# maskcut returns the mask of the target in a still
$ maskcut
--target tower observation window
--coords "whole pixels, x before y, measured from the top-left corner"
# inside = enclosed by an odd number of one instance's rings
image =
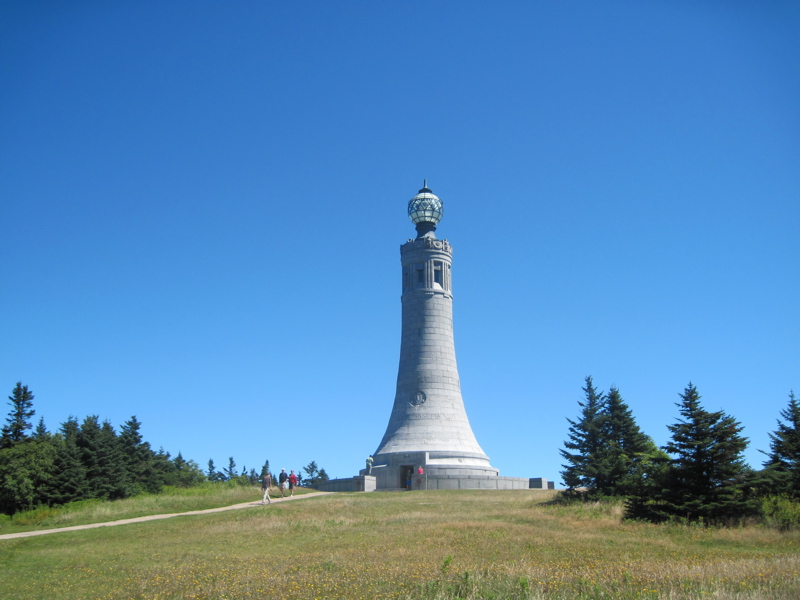
[[[434,261],[434,283],[435,283],[442,287],[444,286],[443,279],[443,265],[442,261]]]

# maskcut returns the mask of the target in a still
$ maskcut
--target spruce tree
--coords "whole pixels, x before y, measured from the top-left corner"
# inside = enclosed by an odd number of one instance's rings
[[[215,467],[213,459],[209,459],[208,464],[208,469],[206,475],[209,481],[214,482],[225,481],[225,476],[222,472],[215,470]]]
[[[742,455],[748,443],[747,439],[741,436],[742,426],[722,411],[710,412],[702,408],[697,390],[691,382],[680,396],[681,402],[677,403],[682,418],[668,428],[672,434],[672,438],[663,449],[672,456],[665,486],[659,499],[665,512],[692,521],[718,522],[743,516],[748,508],[745,496],[742,492],[742,480],[748,471]]]
[[[149,443],[144,441],[140,432],[141,424],[135,416],[133,416],[121,426],[118,438],[120,448],[123,454],[127,472],[131,487],[131,493],[135,494],[144,491],[151,493],[158,493],[163,486],[164,478],[157,468],[156,464],[155,455]]]
[[[317,463],[313,460],[302,469],[307,475],[302,480],[306,486],[313,486],[317,484],[318,478],[319,469]]]
[[[50,439],[51,435],[45,426],[44,417],[40,417],[40,418],[32,436],[33,438],[38,439]]]
[[[110,423],[106,420],[101,426],[97,416],[90,416],[85,418],[80,428],[76,442],[78,447],[81,451],[81,461],[86,469],[89,497],[96,498],[115,499],[125,497],[128,493],[128,484],[126,464],[117,443],[116,435]]]
[[[32,428],[31,419],[36,411],[32,408],[34,396],[27,387],[18,382],[15,387],[12,393],[8,398],[12,407],[6,420],[7,422],[0,432],[0,448],[8,447],[23,440],[27,437],[26,431]]]
[[[608,496],[625,496],[631,492],[638,476],[638,464],[648,452],[652,452],[654,445],[649,437],[642,432],[636,423],[631,410],[623,400],[618,388],[612,386],[607,394],[600,418],[601,442],[597,452],[594,487],[598,494]]]
[[[118,437],[110,421],[104,420],[101,426],[100,433],[101,448],[102,452],[101,457],[103,468],[104,484],[105,488],[103,496],[113,500],[128,497],[132,492],[126,462],[126,458],[121,449]]]
[[[630,480],[630,484],[625,501],[625,518],[632,519],[640,519],[655,522],[667,520],[674,515],[666,511],[662,499],[668,491],[669,482],[670,456],[654,444],[651,439],[646,450],[637,456],[634,472]]]
[[[784,494],[800,499],[800,403],[790,390],[788,406],[779,413],[778,428],[774,433],[770,433],[770,451],[768,455],[768,459],[764,464],[769,482],[770,492],[778,494]]]
[[[149,491],[156,490],[160,491],[165,482],[175,477],[177,472],[177,468],[171,457],[170,453],[166,451],[161,446],[158,451],[153,454],[153,470],[151,487]]]
[[[583,389],[585,396],[585,402],[578,402],[581,409],[579,418],[575,421],[567,419],[570,426],[568,432],[568,440],[564,442],[565,449],[560,450],[561,455],[567,461],[561,474],[564,482],[571,491],[581,487],[586,488],[590,491],[594,491],[598,472],[603,468],[598,462],[602,446],[603,394],[595,390],[591,376],[586,376],[585,381],[586,385]]]
[[[238,477],[236,470],[236,464],[232,456],[229,459],[229,463],[227,468],[223,468],[224,480],[232,480]]]
[[[55,463],[55,471],[47,486],[49,504],[63,504],[74,501],[85,499],[89,497],[89,488],[86,473],[86,469],[81,460],[82,452],[76,443],[79,432],[79,425],[76,418],[71,416],[62,424],[57,437]]]

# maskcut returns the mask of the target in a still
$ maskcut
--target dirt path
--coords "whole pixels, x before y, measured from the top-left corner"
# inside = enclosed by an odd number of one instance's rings
[[[71,526],[53,529],[39,530],[0,535],[0,540],[21,538],[62,532],[82,530],[95,528],[130,524],[190,515],[199,515],[262,506],[260,501],[244,503],[223,507],[178,513],[153,515],[100,523]],[[313,492],[308,494],[298,495],[298,497],[273,498],[271,503],[279,503],[287,501],[293,501],[327,494],[331,492]]]

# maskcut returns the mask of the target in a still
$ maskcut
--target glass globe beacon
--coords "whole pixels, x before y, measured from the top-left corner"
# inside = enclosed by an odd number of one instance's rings
[[[441,219],[443,215],[443,203],[427,186],[425,181],[424,187],[408,202],[408,214],[411,221],[416,225],[423,223],[429,223],[435,226]]]

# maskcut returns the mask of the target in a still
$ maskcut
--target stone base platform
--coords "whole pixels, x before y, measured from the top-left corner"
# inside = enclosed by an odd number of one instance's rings
[[[476,475],[413,474],[411,490],[450,490],[454,489],[511,490],[534,489],[553,489],[547,479]],[[407,488],[376,488],[376,477],[362,475],[350,478],[334,479],[317,485],[316,490],[329,492],[388,491],[407,491]]]
[[[412,480],[412,490],[482,489],[487,490],[513,490],[530,489],[530,478],[496,476],[444,475],[415,475]]]
[[[376,490],[376,477],[363,475],[350,478],[332,479],[314,486],[316,490],[328,492],[370,492]]]

